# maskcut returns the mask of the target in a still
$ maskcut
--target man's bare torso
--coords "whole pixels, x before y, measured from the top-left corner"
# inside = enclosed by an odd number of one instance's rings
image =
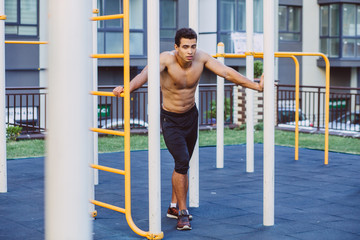
[[[204,68],[204,61],[202,56],[202,52],[198,50],[195,54],[193,60],[190,65],[184,68],[180,65],[176,56],[176,51],[169,52],[163,53],[165,60],[165,69],[161,72],[160,79],[160,83],[163,96],[163,108],[166,110],[171,112],[182,113],[186,112],[194,106],[195,102],[195,92]]]

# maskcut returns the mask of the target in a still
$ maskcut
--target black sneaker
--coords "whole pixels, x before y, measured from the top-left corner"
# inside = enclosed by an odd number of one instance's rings
[[[178,219],[179,212],[178,209],[173,207],[174,208],[170,207],[169,207],[167,211],[167,215],[165,215],[169,218]],[[192,220],[192,216],[193,215],[189,214],[189,220]]]
[[[190,230],[192,229],[191,226],[189,219],[189,215],[187,210],[181,210],[178,216],[177,229],[178,230]]]

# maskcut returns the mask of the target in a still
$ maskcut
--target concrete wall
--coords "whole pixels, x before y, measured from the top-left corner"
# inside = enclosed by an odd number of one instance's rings
[[[5,58],[6,80],[6,87],[34,86],[39,86],[39,45],[11,44],[5,44]]]
[[[217,0],[199,0],[199,46],[201,46],[201,49],[211,54],[215,54],[217,47]]]
[[[319,6],[315,0],[311,1],[307,0],[303,2],[303,22],[302,31],[303,43],[302,50],[305,52],[319,52],[319,38]],[[325,69],[317,67],[317,57],[303,57],[302,72],[302,84],[306,85],[319,86],[325,86]]]

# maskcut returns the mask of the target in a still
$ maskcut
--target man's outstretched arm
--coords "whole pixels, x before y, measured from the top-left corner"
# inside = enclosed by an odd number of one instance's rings
[[[221,63],[217,60],[213,58],[209,55],[204,67],[208,68],[208,69],[221,77],[225,78],[225,79],[243,87],[253,89],[262,92],[263,90],[263,86],[264,76],[262,75],[259,83],[256,83],[250,80],[246,77],[242,75],[238,72],[231,68]]]
[[[148,66],[146,66],[137,76],[130,81],[130,93],[136,90],[145,84],[148,80]],[[169,52],[164,52],[160,54],[160,72],[164,71],[166,67],[166,63],[169,55]],[[123,86],[119,86],[113,89],[113,94],[118,97],[120,97],[120,95],[124,90]]]
[[[130,81],[130,92],[132,92],[144,85],[147,81],[148,77],[148,67],[146,66],[137,76]],[[120,97],[120,94],[124,91],[124,87],[123,86],[119,86],[113,89],[113,93],[116,97]]]

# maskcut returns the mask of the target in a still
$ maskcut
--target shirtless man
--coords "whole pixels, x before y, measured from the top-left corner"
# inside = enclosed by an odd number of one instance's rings
[[[172,194],[171,203],[167,213],[167,217],[178,219],[177,226],[177,230],[191,230],[191,225],[189,221],[192,217],[187,210],[186,202],[188,189],[188,178],[187,174],[189,167],[189,162],[192,155],[197,138],[198,126],[198,112],[195,102],[195,92],[204,68],[205,67],[216,74],[238,85],[263,92],[263,75],[259,84],[251,81],[233,69],[224,65],[205,52],[197,49],[197,35],[191,28],[183,28],[177,31],[175,38],[175,50],[171,51],[167,51],[160,54],[160,84],[163,97],[163,102],[161,110],[161,123],[164,139],[168,149],[175,161],[175,166],[172,176]],[[132,92],[140,87],[147,82],[148,76],[148,70],[147,66],[130,83],[130,92]],[[112,91],[118,98],[123,91],[123,86],[119,86]]]

